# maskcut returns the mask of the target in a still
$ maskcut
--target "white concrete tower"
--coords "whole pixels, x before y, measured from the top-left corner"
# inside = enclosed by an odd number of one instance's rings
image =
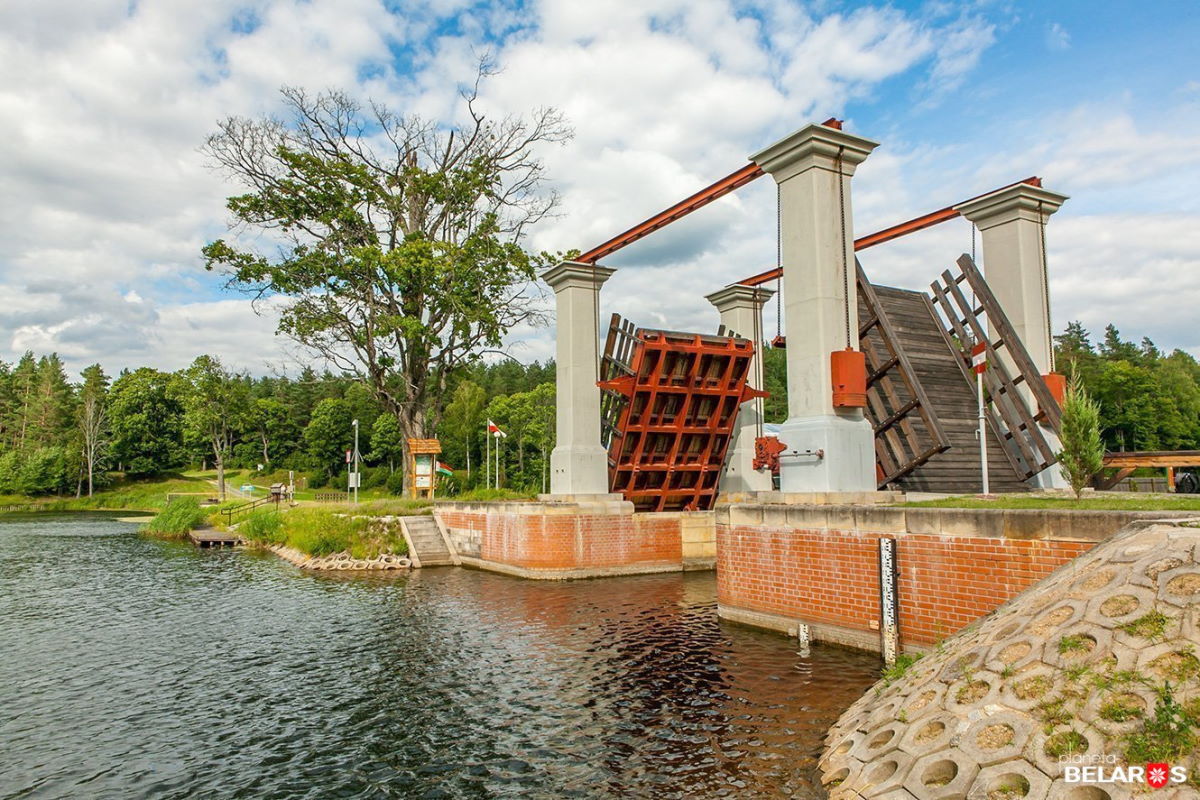
[[[956,210],[980,229],[982,242],[983,270],[989,286],[1028,352],[1035,367],[1042,374],[1050,373],[1052,365],[1053,330],[1049,312],[1049,287],[1043,248],[1044,225],[1069,197],[1031,184],[1017,184],[957,206]],[[1066,484],[1057,467],[1052,466],[1029,481],[1039,488],[1064,488]],[[1029,388],[1022,384],[1020,392],[1032,409],[1037,407]],[[1060,445],[1052,431],[1044,429],[1051,446],[1057,451]]]
[[[858,349],[856,275],[854,263],[851,176],[878,143],[829,126],[814,123],[750,157],[779,184],[789,416],[779,435],[788,448],[781,456],[781,489],[785,492],[831,492],[872,491],[876,489],[873,429],[861,410],[833,407],[830,353],[848,346]]]
[[[762,390],[761,365],[762,330],[761,317],[763,305],[774,293],[772,289],[733,284],[705,297],[719,311],[721,324],[741,337],[754,340],[755,354],[750,364],[747,383],[755,389]],[[757,398],[742,404],[738,416],[738,425],[726,459],[726,468],[721,478],[719,489],[723,493],[770,491],[774,488],[770,470],[755,470],[753,466],[755,441],[763,411],[763,399]]]
[[[569,261],[558,264],[540,276],[555,291],[557,324],[556,331],[556,445],[551,454],[551,494],[557,496],[580,496],[608,494],[607,454],[601,443],[599,374],[598,309],[600,287],[615,273],[615,269]]]

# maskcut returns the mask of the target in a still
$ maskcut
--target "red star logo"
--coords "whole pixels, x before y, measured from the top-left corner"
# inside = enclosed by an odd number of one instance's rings
[[[1165,763],[1153,763],[1146,765],[1146,781],[1148,785],[1154,788],[1162,788],[1169,782],[1170,765]]]

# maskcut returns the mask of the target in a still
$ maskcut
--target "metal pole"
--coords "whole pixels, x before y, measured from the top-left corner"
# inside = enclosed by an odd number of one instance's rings
[[[490,444],[491,436],[490,431],[485,429],[485,488],[490,487],[491,483],[491,453]]]
[[[982,494],[989,494],[989,479],[987,449],[986,420],[983,387],[983,375],[981,371],[977,371],[978,417],[978,434],[980,451],[982,484]]]
[[[359,462],[359,424],[357,419],[353,419],[352,423],[354,431],[354,447],[352,459],[354,479],[354,504],[358,504],[358,485],[360,477]]]

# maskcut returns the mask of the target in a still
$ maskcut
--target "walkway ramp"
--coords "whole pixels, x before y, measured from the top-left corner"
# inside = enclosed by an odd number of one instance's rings
[[[965,379],[954,352],[948,347],[925,293],[875,285],[874,292],[895,333],[917,379],[922,387],[948,444],[946,449],[934,455],[894,483],[899,489],[911,492],[979,493],[983,490],[979,460],[977,404],[974,386]],[[990,426],[988,444],[990,489],[993,493],[1029,491],[1029,487],[1017,476]]]
[[[403,533],[409,548],[409,555],[414,567],[424,567],[454,565],[456,560],[440,528],[432,515],[416,515],[399,517]]]

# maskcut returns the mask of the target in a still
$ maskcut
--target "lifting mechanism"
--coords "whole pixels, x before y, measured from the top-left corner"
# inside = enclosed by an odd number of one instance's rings
[[[979,342],[987,348],[989,367],[986,384],[990,430],[1019,480],[1036,474],[1056,461],[1051,442],[1042,428],[1058,431],[1064,379],[1053,371],[1040,375],[971,257],[965,255],[957,261],[958,274],[947,271],[931,287],[932,295],[871,285],[855,257],[859,326],[852,332],[847,305],[844,347],[830,353],[834,408],[862,408],[874,428],[878,486],[929,488],[918,475],[933,459],[953,448],[963,449],[960,434],[947,428],[922,381],[932,381],[941,397],[956,380],[930,366],[933,356],[957,365],[964,382],[953,391],[974,393],[970,350]],[[600,366],[602,443],[608,453],[610,491],[621,493],[641,510],[691,510],[711,507],[741,404],[763,396],[760,358],[756,376],[749,375],[749,364],[763,341],[760,305],[752,340],[722,329],[717,336],[639,328],[613,314]],[[595,266],[603,258],[763,176],[764,170],[753,162],[578,257],[579,262]],[[958,217],[964,201],[854,240],[854,253]],[[761,432],[761,414],[752,467],[777,472],[786,444]],[[775,267],[738,282],[752,288],[776,280],[777,320],[772,347],[784,347],[779,292],[783,270],[780,251]],[[846,233],[846,203],[841,148],[836,158],[842,231],[841,270],[846,286],[851,262]],[[1034,175],[994,191],[999,192],[1022,184],[1041,188],[1041,180]],[[1032,409],[1017,387],[1027,387],[1037,406]],[[840,130],[841,122],[833,118],[821,124]],[[940,402],[953,418],[958,408]],[[909,351],[922,356],[916,369]],[[1044,217],[1041,255],[1045,264]],[[822,459],[823,450],[808,454]]]

